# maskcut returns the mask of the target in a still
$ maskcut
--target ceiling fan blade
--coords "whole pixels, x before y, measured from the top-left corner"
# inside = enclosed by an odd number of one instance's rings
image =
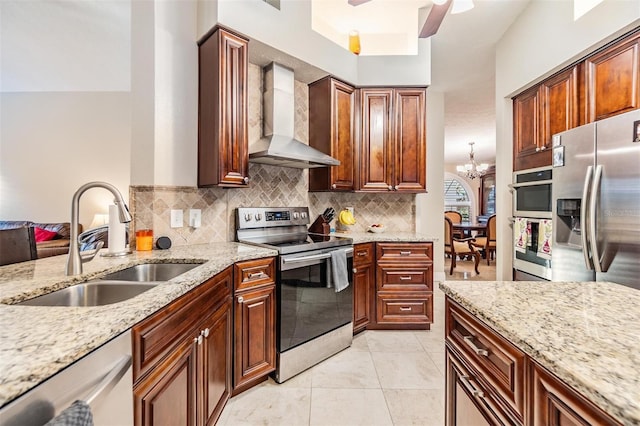
[[[434,3],[431,9],[419,34],[419,38],[427,38],[435,34],[438,30],[453,0],[447,0],[444,4],[440,5]]]
[[[349,4],[353,6],[357,6],[359,5],[367,2],[371,0],[348,0],[348,4]]]

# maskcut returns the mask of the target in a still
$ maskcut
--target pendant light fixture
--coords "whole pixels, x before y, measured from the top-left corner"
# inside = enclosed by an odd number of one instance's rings
[[[486,172],[489,167],[489,164],[483,163],[478,165],[474,158],[474,153],[473,148],[474,142],[470,142],[470,162],[463,165],[459,165],[455,168],[460,175],[472,180],[479,177],[483,176]]]
[[[359,55],[361,49],[359,32],[356,30],[352,30],[349,34],[349,50],[353,53],[357,55]]]

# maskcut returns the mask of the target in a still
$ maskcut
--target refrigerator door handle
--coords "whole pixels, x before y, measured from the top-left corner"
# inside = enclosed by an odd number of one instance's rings
[[[596,272],[602,272],[601,260],[597,245],[597,231],[596,216],[597,204],[599,196],[599,189],[601,181],[603,166],[601,165],[597,165],[595,171],[591,187],[589,205],[589,237],[594,268]]]
[[[588,214],[589,210],[587,206],[589,205],[589,192],[593,171],[593,166],[588,166],[585,176],[582,197],[583,203],[583,207],[581,208],[580,217],[582,232],[581,231],[582,248],[582,252],[584,256],[585,263],[587,270],[593,270],[594,268],[590,253],[590,248],[588,236],[589,227],[588,226]]]

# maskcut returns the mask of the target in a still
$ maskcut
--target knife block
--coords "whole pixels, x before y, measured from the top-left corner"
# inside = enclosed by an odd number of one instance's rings
[[[331,234],[330,233],[330,224],[325,222],[321,215],[317,217],[317,218],[309,228],[308,231],[311,233],[327,235]]]

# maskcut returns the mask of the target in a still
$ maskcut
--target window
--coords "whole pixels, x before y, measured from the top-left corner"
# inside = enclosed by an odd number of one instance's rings
[[[471,221],[472,215],[471,209],[472,203],[471,199],[466,187],[462,182],[455,178],[450,178],[446,177],[444,181],[444,197],[445,211],[457,211],[461,213],[464,221]]]

